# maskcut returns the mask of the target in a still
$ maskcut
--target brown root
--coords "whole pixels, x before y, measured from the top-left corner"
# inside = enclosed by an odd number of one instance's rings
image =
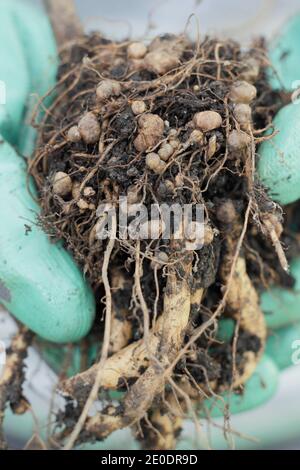
[[[19,333],[13,338],[11,346],[8,353],[4,370],[0,379],[0,449],[6,449],[6,443],[3,431],[3,423],[6,404],[9,403],[14,413],[19,414],[25,413],[29,407],[28,401],[24,398],[22,388],[24,379],[23,362],[27,355],[28,347],[32,341],[33,335],[26,327],[21,327]]]
[[[144,369],[149,364],[149,353],[153,355],[157,349],[160,338],[159,326],[161,325],[161,320],[157,320],[157,329],[149,334],[148,351],[143,340],[132,343],[128,346],[107,359],[102,371],[101,388],[109,390],[115,390],[124,385],[128,379],[136,379],[140,373],[139,371]],[[70,397],[82,400],[89,392],[94,382],[97,371],[97,364],[85,371],[72,377],[64,382],[61,386],[62,393]]]
[[[264,317],[259,305],[259,299],[256,291],[252,284],[250,279],[246,271],[246,264],[243,258],[239,257],[237,261],[232,283],[227,298],[227,306],[230,310],[232,317],[237,321],[239,329],[254,337],[258,338],[260,344],[257,351],[244,351],[244,363],[242,366],[242,373],[235,371],[233,382],[233,389],[245,383],[252,375],[264,351],[267,333],[266,325]]]
[[[183,409],[178,400],[173,393],[169,392],[160,400],[154,403],[138,427],[136,427],[136,433],[137,437],[141,443],[143,449],[152,450],[170,450],[175,449],[182,426],[184,413]]]
[[[130,298],[128,295],[132,289],[132,283],[122,272],[118,271],[113,273],[112,282],[112,316],[111,329],[109,353],[113,354],[120,351],[128,345],[132,337],[132,325],[130,320],[128,317],[128,313],[130,305]]]
[[[176,280],[176,274],[170,274],[168,277],[168,286],[169,294],[164,294],[165,310],[169,314],[160,316],[150,333],[147,347],[143,339],[132,343],[128,346],[107,359],[102,371],[101,386],[104,389],[112,390],[120,388],[125,383],[130,380],[135,379],[140,375],[140,371],[146,368],[149,363],[149,357],[154,357],[161,343],[168,344],[180,344],[182,332],[187,325],[187,310],[189,313],[188,300],[188,287],[185,281]],[[62,393],[81,401],[80,396],[88,394],[94,382],[97,371],[97,364],[87,370],[67,380],[62,384],[61,389]],[[192,296],[192,300],[199,305],[201,301],[203,291],[200,287]],[[179,283],[183,284],[178,292]],[[182,311],[186,314],[178,315]],[[173,292],[177,294],[172,298]]]
[[[278,219],[271,214],[266,214],[262,219],[264,230],[271,240],[274,247],[279,260],[281,266],[283,270],[287,272],[289,271],[289,267],[287,259],[282,246],[280,242],[280,235],[282,234],[283,228]]]
[[[189,320],[191,300],[190,288],[188,283],[188,279],[182,279],[176,271],[168,273],[166,290],[164,296],[164,309],[163,311],[157,346],[149,365],[145,372],[141,374],[134,384],[130,388],[123,401],[121,407],[109,406],[100,413],[86,420],[85,431],[92,434],[96,433],[98,439],[103,439],[117,429],[121,429],[125,427],[130,426],[139,421],[143,418],[152,404],[155,397],[162,393],[171,370],[166,377],[166,371],[171,362],[179,351],[183,340],[183,335]],[[192,264],[192,256],[189,254],[185,254],[186,259],[182,266],[187,276],[191,273]],[[103,371],[107,368],[106,364]],[[103,376],[101,382],[103,385]]]

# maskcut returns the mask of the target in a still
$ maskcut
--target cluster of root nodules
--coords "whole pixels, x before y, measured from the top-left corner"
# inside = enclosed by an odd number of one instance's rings
[[[83,39],[63,53],[55,97],[40,126],[38,147],[30,169],[38,185],[43,212],[41,222],[53,239],[63,239],[94,289],[98,306],[97,325],[103,319],[103,328],[96,330],[100,349],[104,331],[104,349],[100,362],[62,383],[60,388],[68,399],[68,406],[58,419],[63,428],[54,438],[59,442],[74,443],[104,439],[115,430],[130,426],[145,447],[167,449],[175,446],[185,414],[204,406],[204,400],[227,390],[239,390],[252,374],[263,352],[267,334],[256,288],[274,283],[289,284],[293,281],[286,272],[288,262],[280,242],[282,232],[281,209],[271,201],[257,181],[255,172],[257,144],[272,136],[272,118],[281,105],[280,97],[270,90],[266,78],[267,61],[262,41],[245,51],[235,42],[206,39],[201,43],[191,43],[186,38],[167,35],[154,39],[149,46],[137,42],[113,43],[94,35]],[[204,244],[200,249],[188,249],[197,237],[197,230],[191,231],[190,239],[164,239],[161,223],[155,221],[158,234],[155,239],[121,239],[118,211],[114,221],[116,237],[104,240],[97,237],[99,224],[104,222],[96,209],[102,204],[118,204],[120,196],[127,196],[129,208],[140,202],[150,208],[151,204],[203,204],[205,217]],[[226,343],[218,335],[218,323],[223,318],[234,319],[235,329]],[[93,417],[86,411],[86,401],[92,402],[96,395],[103,403],[102,409]],[[118,404],[107,401],[111,390],[124,391]]]

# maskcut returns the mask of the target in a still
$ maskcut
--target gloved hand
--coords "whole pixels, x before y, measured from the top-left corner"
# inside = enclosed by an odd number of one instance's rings
[[[34,147],[34,132],[24,122],[30,92],[42,96],[54,85],[58,63],[55,39],[46,15],[41,11],[23,2],[10,0],[0,2],[0,76],[2,92],[0,98],[4,102],[6,86],[6,104],[0,104],[0,302],[18,319],[43,338],[56,342],[69,342],[78,340],[87,334],[93,322],[95,310],[95,304],[93,294],[71,257],[59,244],[51,244],[46,234],[36,224],[36,216],[40,210],[26,188],[26,164],[22,156],[30,156]]]
[[[56,342],[77,341],[88,332],[94,317],[94,302],[92,293],[69,255],[58,245],[51,245],[46,236],[33,222],[39,209],[26,190],[26,165],[14,148],[22,154],[31,155],[34,143],[32,132],[23,124],[26,99],[32,90],[42,96],[54,83],[56,70],[56,48],[52,32],[46,16],[15,1],[0,3],[0,15],[3,22],[0,32],[0,77],[7,85],[7,104],[0,107],[0,132],[4,141],[0,146],[0,215],[1,219],[0,238],[0,300],[16,317],[45,339]],[[268,344],[267,351],[256,372],[246,385],[244,395],[231,398],[231,411],[236,412],[257,406],[271,396],[276,389],[279,368],[290,365],[292,353],[290,346],[291,340],[300,338],[300,326],[279,330]],[[263,293],[262,304],[270,328],[280,327],[291,321],[300,320],[298,312],[299,293],[278,289]],[[285,129],[285,114],[293,115],[295,129],[299,121],[300,107],[295,106],[282,110],[274,122],[283,132],[276,138],[278,145],[284,146],[287,161],[280,170],[281,182],[285,181],[296,155],[293,151],[296,147],[291,137],[292,129]],[[261,147],[260,174],[271,190],[279,194],[279,202],[287,203],[286,194],[292,194],[284,186],[281,190],[276,178],[271,181],[264,169],[272,157],[272,168],[281,161],[268,146],[273,144],[266,143]],[[300,36],[300,18],[298,27],[291,25],[281,39],[283,43],[294,34]],[[292,272],[300,283],[300,262],[296,260],[292,267]],[[272,60],[279,56],[280,42],[271,53]],[[289,83],[296,78],[297,67],[290,72]],[[232,326],[228,324],[223,327],[228,338]],[[297,36],[295,36],[292,55],[288,56],[294,58]],[[289,303],[288,314],[281,306]],[[59,359],[53,362],[61,366],[60,351]],[[25,224],[30,225],[31,231],[25,230]],[[289,61],[286,70],[291,70]],[[10,46],[8,53],[7,42]]]

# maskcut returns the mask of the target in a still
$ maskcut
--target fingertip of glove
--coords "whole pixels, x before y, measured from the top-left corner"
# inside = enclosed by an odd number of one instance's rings
[[[261,181],[267,189],[270,196],[276,201],[282,204],[286,204],[297,201],[300,197],[300,161],[298,155],[300,143],[300,105],[290,104],[280,110],[273,121],[274,127],[278,132],[273,138],[264,142],[259,148],[258,173]]]
[[[270,80],[271,86],[275,89],[283,89],[292,91],[297,80],[299,83],[300,75],[299,48],[300,36],[300,15],[298,14],[281,27],[280,31],[271,42],[269,46],[269,57],[274,69],[270,71]]]
[[[204,404],[209,415],[213,418],[222,417],[226,412],[226,408],[229,404],[229,410],[231,414],[236,414],[256,408],[271,399],[277,389],[279,381],[279,369],[273,360],[266,354],[264,354],[253,375],[246,383],[244,387],[243,394],[231,393],[230,394],[226,393],[222,394],[223,400],[213,398],[211,399],[205,400]]]

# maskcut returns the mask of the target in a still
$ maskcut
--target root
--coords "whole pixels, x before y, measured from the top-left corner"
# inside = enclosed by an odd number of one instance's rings
[[[278,259],[283,270],[287,272],[289,271],[289,267],[287,259],[282,246],[279,239],[283,229],[281,225],[277,219],[274,223],[274,218],[269,215],[263,217],[263,224],[264,230],[271,240],[276,252]]]
[[[101,356],[98,366],[94,383],[79,419],[65,447],[65,450],[70,450],[74,444],[83,427],[91,407],[94,402],[97,398],[99,389],[101,384],[101,379],[102,371],[108,356],[109,352],[112,317],[112,298],[108,275],[108,267],[116,239],[117,229],[117,224],[116,217],[113,216],[110,237],[104,256],[102,270],[102,276],[106,297],[106,311],[105,326],[102,349]]]
[[[0,379],[0,449],[4,449],[7,447],[3,431],[3,423],[6,404],[8,403],[15,414],[24,414],[29,408],[29,404],[23,396],[22,388],[24,379],[23,366],[23,362],[27,355],[29,345],[30,345],[34,335],[25,327],[21,327],[19,333],[13,338],[11,346],[9,349],[4,370]]]
[[[63,240],[84,272],[98,298],[98,310],[102,307],[105,324],[102,353],[99,363],[63,382],[59,387],[69,406],[57,418],[64,427],[58,438],[68,450],[76,443],[105,438],[114,431],[128,426],[144,430],[143,443],[148,448],[174,448],[181,420],[186,415],[192,416],[200,429],[192,403],[197,407],[205,397],[242,386],[252,373],[264,350],[266,331],[256,289],[258,265],[268,284],[276,268],[273,258],[274,247],[283,268],[288,266],[279,238],[282,227],[273,216],[278,210],[255,179],[256,146],[262,139],[263,130],[271,127],[272,117],[281,105],[280,97],[270,89],[267,79],[264,47],[261,42],[246,52],[236,42],[208,39],[193,45],[184,37],[163,36],[146,45],[139,43],[115,43],[104,40],[99,34],[93,34],[62,50],[62,64],[53,102],[40,126],[38,148],[29,168],[39,188],[43,212],[41,223],[51,236]],[[203,243],[197,244],[201,223],[187,220],[189,234],[177,241],[176,237],[164,236],[162,228],[165,222],[155,217],[139,226],[132,225],[136,206],[142,205],[151,214],[153,205],[173,210],[173,206],[193,206],[192,217],[196,216],[195,205],[201,205],[204,213]],[[223,344],[215,338],[222,315],[236,319],[236,330],[231,342]],[[113,238],[105,242],[98,231],[108,220],[102,202],[115,207]],[[118,403],[106,404],[110,389],[125,393]],[[127,222],[121,219],[120,200],[127,196]],[[142,228],[142,238],[120,235],[129,224],[135,235]],[[91,404],[103,399],[101,411],[91,417]],[[105,290],[105,308],[101,304],[99,292]],[[157,227],[158,235],[150,235],[148,230]],[[170,217],[175,230],[175,217]],[[259,243],[263,238],[267,249]],[[63,177],[65,185],[57,184]]]
[[[175,449],[182,425],[184,414],[183,410],[173,393],[169,392],[161,402],[155,402],[153,406],[149,411],[146,418],[141,422],[141,431],[137,431],[137,436],[141,443],[143,449],[150,450],[170,450]]]
[[[102,370],[101,384],[101,388],[105,390],[116,390],[124,385],[128,379],[136,379],[140,376],[140,371],[146,368],[149,362],[149,351],[153,356],[157,348],[160,340],[162,319],[159,317],[155,330],[150,332],[148,344],[148,351],[143,339],[133,343],[128,346],[107,359]],[[97,369],[97,365],[95,365],[83,372],[78,374],[67,380],[61,386],[61,392],[68,397],[73,398],[81,402],[86,399],[86,395],[90,390],[95,380]]]
[[[259,345],[256,351],[249,350],[244,352],[244,363],[242,367],[243,373],[236,371],[232,387],[235,388],[245,383],[251,376],[255,370],[264,350],[266,340],[267,332],[264,316],[260,308],[258,295],[246,271],[246,264],[244,258],[238,257],[233,279],[227,298],[227,307],[229,308],[233,318],[238,322],[239,330],[245,332],[259,341]]]
[[[155,397],[162,393],[171,371],[166,376],[166,371],[172,361],[178,353],[181,347],[183,339],[183,334],[188,324],[190,312],[191,299],[190,288],[188,282],[189,275],[192,267],[192,256],[188,253],[183,264],[187,279],[182,279],[177,272],[170,272],[168,276],[166,290],[164,296],[164,307],[155,355],[156,360],[151,363],[146,370],[131,387],[129,391],[126,395],[120,407],[110,406],[95,416],[86,420],[85,429],[86,433],[92,435],[96,435],[98,439],[103,439],[117,429],[121,429],[125,427],[130,426],[139,421],[143,418],[152,404]]]
[[[140,375],[140,371],[146,368],[149,363],[149,354],[154,356],[161,343],[166,342],[180,344],[182,332],[187,325],[187,320],[186,316],[178,312],[187,312],[188,308],[186,304],[188,295],[186,283],[182,281],[176,280],[176,274],[170,274],[168,278],[168,283],[167,292],[170,291],[169,295],[165,295],[165,309],[169,312],[166,321],[166,316],[162,315],[158,318],[154,328],[150,332],[148,342],[148,351],[143,339],[136,341],[107,359],[102,371],[101,385],[102,389],[111,390],[115,390],[122,387],[129,380],[137,379]],[[65,395],[82,402],[94,383],[97,370],[97,364],[87,370],[70,378],[63,383],[61,387],[61,392]],[[201,301],[203,290],[200,288],[191,298],[198,305]],[[182,295],[180,296],[177,290],[179,281],[186,286],[181,288]],[[176,292],[174,298],[171,298],[171,292]]]
[[[132,337],[132,325],[128,313],[130,305],[130,298],[127,293],[132,291],[132,282],[119,270],[112,271],[112,280],[111,284],[112,288],[112,310],[111,329],[109,353],[111,355],[120,351],[128,345]]]
[[[147,369],[136,381],[127,394],[120,408],[109,406],[101,413],[92,418],[88,418],[85,429],[88,433],[97,433],[98,438],[102,439],[115,430],[131,425],[139,421],[145,416],[155,397],[162,393],[167,379],[172,372],[172,360],[174,367],[182,339],[182,333],[188,324],[191,303],[199,308],[204,289],[199,288],[193,291],[192,295],[187,283],[178,277],[178,273],[170,273],[168,277],[167,286],[164,298],[164,313],[158,320],[156,324],[157,331],[151,331],[149,338],[149,349],[158,362],[150,363]],[[228,285],[226,303],[231,312],[232,316],[238,320],[240,329],[257,338],[260,342],[259,349],[255,351],[245,351],[242,367],[234,371],[233,388],[240,386],[251,376],[262,354],[265,342],[266,332],[263,315],[259,308],[258,296],[246,272],[245,260],[237,255],[235,266],[230,277],[231,281]],[[131,345],[108,359],[103,369],[102,386],[109,388],[118,388],[121,382],[133,377],[138,377],[140,373],[137,364],[145,366],[149,364],[149,358],[144,341],[142,340]],[[95,366],[89,370],[71,379],[64,384],[64,391],[76,398],[76,391],[92,384],[97,370]],[[217,383],[210,383],[209,389],[217,389]],[[178,311],[187,313],[178,317]],[[191,392],[191,396],[195,399],[196,395]],[[119,364],[123,364],[121,372]]]

